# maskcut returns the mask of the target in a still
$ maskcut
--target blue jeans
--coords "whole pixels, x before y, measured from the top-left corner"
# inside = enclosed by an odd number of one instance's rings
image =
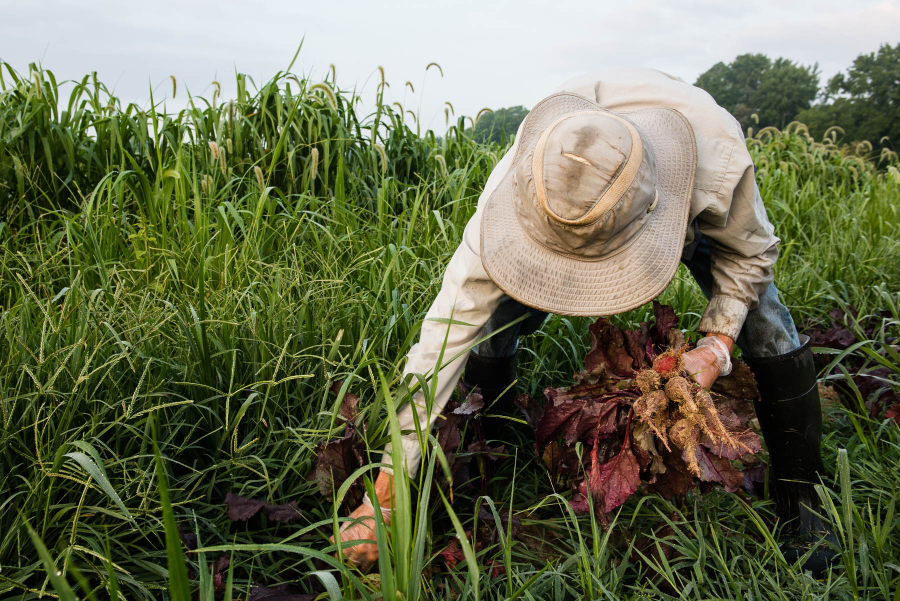
[[[750,312],[735,343],[747,357],[775,357],[799,348],[800,343],[796,327],[788,310],[778,299],[778,289],[771,283],[760,297],[758,307]],[[499,305],[482,329],[481,337],[497,332],[472,350],[481,356],[495,358],[510,356],[517,351],[519,337],[536,332],[547,318],[547,313],[524,305],[505,295]],[[711,268],[711,243],[695,228],[695,240],[684,249],[682,259],[706,297],[710,297],[713,282]],[[529,315],[518,323],[500,332],[495,331],[525,314]]]

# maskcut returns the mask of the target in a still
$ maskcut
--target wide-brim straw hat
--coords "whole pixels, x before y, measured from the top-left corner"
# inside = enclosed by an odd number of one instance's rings
[[[656,107],[621,113],[609,111],[584,97],[571,93],[558,93],[544,99],[528,114],[521,129],[511,169],[486,201],[481,224],[481,258],[488,275],[509,296],[526,305],[555,314],[582,316],[607,316],[633,309],[658,296],[674,278],[684,245],[697,160],[694,134],[685,116],[673,109]]]

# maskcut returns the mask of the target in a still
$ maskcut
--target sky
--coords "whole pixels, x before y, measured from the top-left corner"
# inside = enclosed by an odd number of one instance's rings
[[[234,71],[247,73],[259,84],[287,67],[302,41],[303,45],[292,71],[320,82],[334,63],[340,88],[357,90],[370,99],[380,78],[377,68],[383,66],[388,83],[387,98],[418,114],[423,126],[444,131],[444,101],[450,101],[458,114],[475,115],[482,107],[532,106],[570,77],[612,65],[652,67],[691,81],[718,61],[728,62],[741,53],[762,52],[773,58],[782,56],[803,64],[819,63],[823,81],[848,67],[858,54],[876,51],[880,45],[900,43],[900,0],[755,0],[748,2],[701,0],[632,1],[420,0],[414,2],[341,0],[310,2],[306,0],[158,0],[139,3],[131,0],[0,0],[0,60],[25,73],[30,62],[39,62],[60,80],[79,78],[93,70],[124,101],[148,106],[151,87],[157,100],[172,95],[171,74],[179,81],[176,96],[165,100],[167,110],[184,108],[188,91],[210,98],[213,79],[221,82],[224,100],[234,95]],[[441,65],[443,78],[436,68],[424,70],[431,61]]]

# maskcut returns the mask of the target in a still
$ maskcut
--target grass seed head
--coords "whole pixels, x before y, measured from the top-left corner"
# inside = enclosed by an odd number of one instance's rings
[[[310,165],[310,182],[312,182],[316,179],[318,166],[319,152],[317,148],[313,148],[311,152]]]

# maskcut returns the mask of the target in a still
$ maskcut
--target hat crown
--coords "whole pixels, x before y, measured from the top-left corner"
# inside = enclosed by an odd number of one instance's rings
[[[623,123],[610,119],[604,119],[603,128],[593,119],[589,120],[569,119],[560,123],[550,132],[545,145],[542,168],[542,176],[549,213],[562,221],[580,220],[590,212],[624,166],[632,150],[631,135]]]
[[[591,111],[568,114],[553,123],[537,136],[533,146],[516,167],[516,209],[528,235],[541,244],[576,258],[593,259],[607,257],[628,245],[646,224],[657,200],[655,160],[648,146],[642,142],[638,129],[623,117],[609,112]]]

